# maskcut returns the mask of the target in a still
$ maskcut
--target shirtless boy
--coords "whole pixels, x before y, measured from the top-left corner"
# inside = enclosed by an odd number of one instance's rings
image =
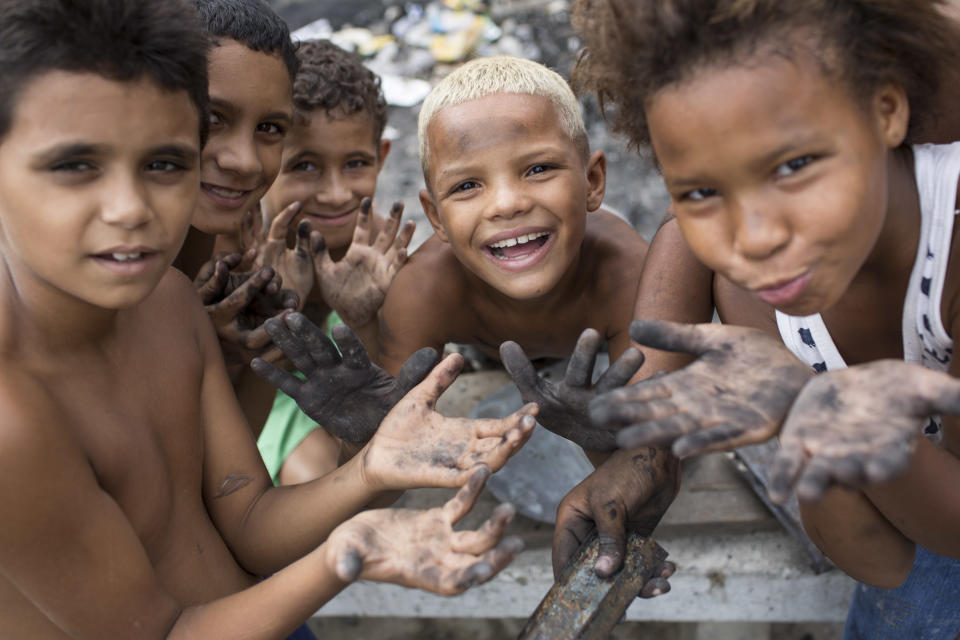
[[[590,152],[579,108],[570,88],[559,75],[534,62],[506,57],[471,60],[436,85],[421,109],[418,131],[426,188],[420,192],[420,200],[435,232],[402,267],[389,291],[380,316],[380,360],[385,370],[394,372],[414,350],[427,346],[439,349],[447,342],[474,344],[490,356],[498,356],[498,346],[507,340],[503,359],[526,395],[536,395],[535,373],[526,358],[567,357],[578,343],[595,353],[601,340],[608,342],[611,362],[626,352],[630,340],[627,332],[647,243],[624,221],[601,208],[605,185],[605,158],[602,151]],[[558,394],[555,407],[540,406],[542,424],[590,450],[609,448],[611,443],[591,440],[591,429],[584,429],[582,391],[590,386],[588,362],[576,362],[568,373],[571,392]],[[614,386],[628,379],[639,364],[639,353],[632,349],[604,383]]]
[[[511,511],[500,509],[480,532],[453,532],[451,525],[466,512],[490,469],[498,468],[533,429],[532,408],[502,421],[451,421],[427,410],[456,374],[458,358],[447,359],[395,409],[360,456],[322,480],[292,488],[272,488],[229,384],[214,332],[190,282],[170,266],[189,227],[200,186],[201,115],[206,110],[206,40],[189,5],[181,1],[87,0],[6,0],[0,4],[0,97],[0,404],[5,417],[0,436],[0,608],[5,634],[29,638],[285,637],[354,577],[385,580],[452,593],[489,578],[519,549],[514,541],[498,542]],[[425,512],[368,511],[337,527],[380,491],[417,485],[465,486],[444,508]]]

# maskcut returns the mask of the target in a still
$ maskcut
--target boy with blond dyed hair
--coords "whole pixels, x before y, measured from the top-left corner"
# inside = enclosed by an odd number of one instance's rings
[[[591,153],[578,102],[564,78],[538,63],[509,56],[473,60],[446,76],[425,100],[419,117],[418,132],[426,188],[420,192],[420,200],[435,231],[397,274],[380,315],[380,361],[387,371],[396,372],[408,356],[421,347],[441,348],[446,342],[473,344],[489,355],[499,354],[526,398],[538,401],[542,425],[590,450],[610,450],[613,440],[595,438],[583,411],[594,392],[589,375],[602,340],[608,342],[611,360],[625,354],[597,384],[597,390],[623,385],[640,364],[639,351],[627,348],[635,295],[647,244],[627,223],[601,207],[605,188],[606,160],[602,150]],[[539,380],[527,357],[567,357],[577,347],[563,383],[555,386]]]

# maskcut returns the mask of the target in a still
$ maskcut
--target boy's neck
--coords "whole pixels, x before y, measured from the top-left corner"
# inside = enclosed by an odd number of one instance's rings
[[[192,280],[196,277],[202,266],[213,257],[216,236],[201,231],[194,226],[190,226],[184,243],[172,265]]]
[[[48,284],[36,281],[17,282],[10,265],[0,257],[0,350],[7,353],[64,353],[83,350],[100,345],[115,333],[118,315],[121,311],[99,307],[55,289]]]

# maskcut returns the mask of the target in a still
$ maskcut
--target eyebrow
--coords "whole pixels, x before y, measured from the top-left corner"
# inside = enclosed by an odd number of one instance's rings
[[[88,156],[101,155],[107,153],[108,149],[106,146],[79,142],[69,142],[46,149],[34,156],[34,161],[39,164],[45,164],[62,158],[78,156]]]
[[[156,147],[149,150],[148,155],[157,155],[170,156],[186,160],[195,159],[199,157],[199,148],[193,145],[179,144],[168,144]]]

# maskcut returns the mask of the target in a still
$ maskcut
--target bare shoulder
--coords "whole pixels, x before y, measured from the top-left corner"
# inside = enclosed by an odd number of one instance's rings
[[[382,366],[389,371],[397,370],[410,354],[423,347],[440,348],[457,333],[464,317],[468,292],[467,280],[463,268],[448,245],[433,235],[412,254],[393,280],[380,313],[379,338],[379,356]]]
[[[597,269],[621,271],[625,269],[631,278],[639,277],[649,244],[633,227],[620,217],[602,208],[588,215],[584,238],[584,254]]]

